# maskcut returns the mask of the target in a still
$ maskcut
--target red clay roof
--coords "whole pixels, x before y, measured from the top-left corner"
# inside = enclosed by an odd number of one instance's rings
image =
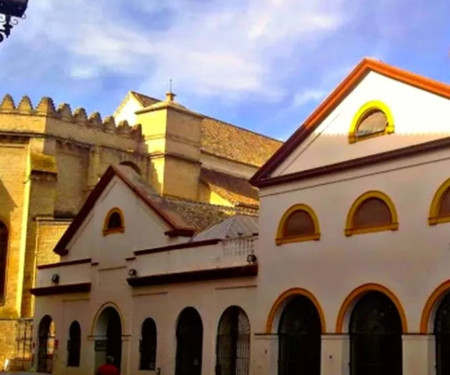
[[[138,175],[132,168],[125,166],[110,166],[99,181],[72,222],[55,247],[54,252],[60,255],[66,255],[67,251],[66,247],[76,233],[102,193],[108,185],[115,175],[119,178],[168,225],[170,229],[165,233],[170,236],[193,236],[195,229],[190,225],[176,212],[167,204],[164,199],[156,194],[149,186],[142,182]]]
[[[311,114],[293,134],[272,156],[258,171],[250,180],[253,185],[258,186],[265,185],[266,181],[271,179],[270,174],[302,143],[320,124],[331,112],[362,80],[370,71],[372,71],[393,79],[446,98],[450,100],[450,85],[430,79],[396,67],[392,66],[380,61],[368,58],[364,58],[354,69]]]

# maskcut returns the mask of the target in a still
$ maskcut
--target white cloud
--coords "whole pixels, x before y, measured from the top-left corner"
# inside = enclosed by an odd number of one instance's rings
[[[316,89],[308,89],[310,90],[305,90],[300,93],[296,94],[292,100],[293,106],[298,107],[302,106],[310,102],[316,102],[324,98],[328,92],[326,91],[328,90]]]
[[[38,0],[30,2],[27,22],[27,32],[21,32],[20,36],[24,42],[33,45],[38,44],[43,48],[58,49],[67,56],[70,77],[83,79],[92,78],[106,71],[127,75],[142,76],[143,89],[148,92],[165,87],[167,80],[172,77],[177,87],[185,92],[201,95],[229,95],[233,99],[252,94],[269,99],[284,93],[277,80],[277,73],[282,70],[277,61],[280,55],[298,54],[307,56],[308,48],[312,48],[324,37],[336,31],[345,21],[344,0],[329,1],[325,0],[258,0],[221,2],[212,0],[206,3],[196,0],[169,0],[163,3],[152,0],[99,0],[94,2],[90,0]],[[149,29],[145,30],[132,23],[132,18],[123,16],[131,3],[136,8],[148,15]],[[152,14],[162,8],[170,15],[170,22],[166,28],[152,29]],[[297,102],[312,100],[320,93],[312,91],[298,95]]]

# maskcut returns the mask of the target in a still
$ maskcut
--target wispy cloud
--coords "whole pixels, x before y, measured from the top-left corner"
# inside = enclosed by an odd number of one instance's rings
[[[269,98],[276,94],[281,96],[283,89],[275,82],[277,58],[293,53],[297,44],[302,41],[304,50],[338,28],[344,23],[344,9],[342,0],[333,1],[319,0],[313,2],[293,0],[251,0],[247,2],[235,1],[226,2],[210,1],[207,5],[197,0],[169,0],[164,6],[165,12],[161,15],[159,2],[138,0],[97,1],[83,0],[62,1],[58,0],[38,0],[30,3],[27,32],[19,34],[23,42],[57,50],[65,57],[70,77],[77,79],[97,78],[106,72],[147,76],[142,85],[151,90],[160,89],[171,76],[179,88],[200,95],[219,94],[237,98],[250,93]],[[156,11],[160,23],[162,16],[171,20],[165,27],[152,29],[152,17]],[[143,14],[136,15],[140,21],[134,24],[132,15],[123,16],[131,4]],[[146,15],[149,31],[142,22]]]
[[[318,89],[308,89],[310,90],[305,90],[300,93],[296,94],[293,99],[293,105],[296,106],[303,106],[303,105],[312,101],[316,102],[317,101],[324,98],[327,93],[327,91],[326,90]]]

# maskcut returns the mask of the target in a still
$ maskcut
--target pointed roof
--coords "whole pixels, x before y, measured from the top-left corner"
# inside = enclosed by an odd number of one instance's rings
[[[353,70],[331,93],[312,113],[294,133],[272,156],[258,171],[249,181],[256,186],[263,186],[270,178],[271,173],[303,142],[356,86],[372,71],[387,77],[429,92],[445,98],[450,99],[450,85],[398,68],[377,60],[369,58],[364,58]]]
[[[121,165],[113,165],[108,168],[98,183],[95,187],[74,219],[55,247],[54,252],[60,255],[66,255],[68,251],[66,247],[91,211],[97,201],[112,179],[117,176],[121,180],[158,216],[168,225],[170,229],[164,233],[169,236],[186,236],[191,237],[196,229],[186,222],[184,218],[171,208],[164,198],[159,196],[151,187],[143,182],[138,173],[130,167]]]

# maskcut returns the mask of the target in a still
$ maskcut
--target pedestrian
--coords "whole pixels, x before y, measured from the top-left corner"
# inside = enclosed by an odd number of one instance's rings
[[[114,364],[114,357],[108,355],[106,359],[106,363],[99,367],[97,371],[96,375],[120,375],[120,371],[119,370]]]

